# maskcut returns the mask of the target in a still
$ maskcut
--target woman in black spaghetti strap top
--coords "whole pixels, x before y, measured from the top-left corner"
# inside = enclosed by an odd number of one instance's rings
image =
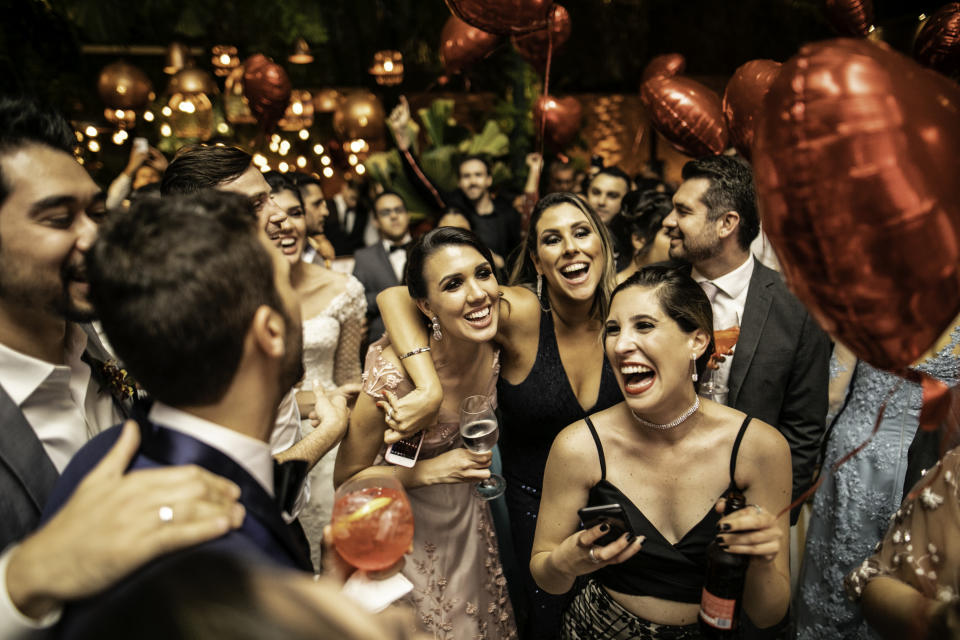
[[[715,538],[731,552],[750,556],[743,610],[756,628],[771,628],[785,617],[789,601],[788,513],[781,513],[791,500],[790,447],[776,429],[735,410],[696,396],[693,373],[702,373],[713,350],[711,308],[708,298],[684,269],[664,263],[643,268],[614,290],[604,330],[603,345],[626,401],[570,425],[555,440],[548,459],[531,566],[532,574],[545,591],[563,594],[580,575],[590,579],[565,613],[562,638],[666,638],[680,640],[700,637],[696,620],[705,576],[707,545]],[[626,534],[603,547],[593,544],[604,534],[603,525],[579,532],[578,508],[612,503],[621,504],[637,537]],[[734,487],[744,493],[750,506],[723,518],[716,508],[719,497]]]

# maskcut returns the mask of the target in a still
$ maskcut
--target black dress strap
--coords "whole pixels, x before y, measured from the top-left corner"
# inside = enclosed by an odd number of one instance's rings
[[[594,426],[589,416],[585,416],[584,419],[589,429],[597,447],[601,471],[601,480],[605,480],[605,459],[600,439]]]
[[[730,465],[730,488],[738,488],[735,482],[734,476],[739,448],[746,429],[752,418],[751,416],[747,415],[744,420],[736,437],[732,451]]]

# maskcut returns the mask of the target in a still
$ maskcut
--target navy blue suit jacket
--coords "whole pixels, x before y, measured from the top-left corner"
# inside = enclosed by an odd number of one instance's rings
[[[286,524],[275,501],[255,479],[225,454],[189,436],[140,418],[141,445],[128,470],[194,464],[236,483],[241,489],[240,501],[246,509],[246,515],[240,528],[201,546],[215,551],[246,556],[255,560],[287,568],[313,572],[307,541],[298,523]],[[78,452],[64,471],[52,492],[43,514],[43,521],[50,519],[68,500],[78,485],[111,448],[119,437],[121,427],[114,427],[95,437]],[[84,614],[93,612],[92,601],[81,601],[68,606],[61,621],[60,631],[69,635],[69,629],[78,624],[82,626]],[[98,598],[107,598],[121,592],[126,582],[138,578],[136,574]],[[163,557],[154,562],[164,562]]]

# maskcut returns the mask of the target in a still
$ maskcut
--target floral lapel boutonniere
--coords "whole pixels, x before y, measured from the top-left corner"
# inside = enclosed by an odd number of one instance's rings
[[[110,359],[106,361],[95,361],[94,366],[101,391],[107,390],[121,403],[134,400],[142,394],[142,388],[126,369],[121,368],[116,360]]]

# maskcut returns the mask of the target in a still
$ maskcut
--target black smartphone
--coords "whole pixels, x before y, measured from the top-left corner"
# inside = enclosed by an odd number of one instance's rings
[[[609,524],[609,531],[596,541],[595,545],[602,546],[612,543],[625,533],[635,534],[622,506],[617,503],[585,507],[577,511],[584,529],[589,529],[603,523]]]

